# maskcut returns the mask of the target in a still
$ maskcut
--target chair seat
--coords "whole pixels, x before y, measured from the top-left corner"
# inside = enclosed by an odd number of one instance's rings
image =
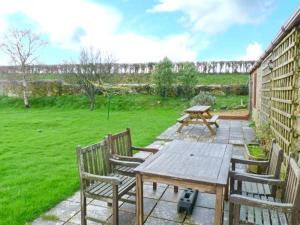
[[[241,205],[240,212],[240,223],[243,224],[256,224],[263,225],[261,224],[268,225],[288,225],[288,222],[286,214],[284,213],[273,210],[259,208],[257,207],[253,207]],[[259,199],[266,200],[274,202],[274,198],[272,197],[260,196],[261,195],[246,194],[248,195],[246,196],[253,197]],[[277,202],[281,202],[280,200],[276,199],[275,201]]]
[[[122,166],[117,165],[116,167],[115,165],[115,172],[122,175],[127,176],[135,177],[134,168],[130,167]]]
[[[98,182],[91,185],[87,190],[86,188],[85,193],[86,197],[91,197],[95,198],[100,197],[100,199],[105,198],[112,198],[113,189],[112,184],[102,182]],[[119,186],[118,184],[118,196],[120,197],[124,195],[135,186],[135,178],[133,177],[124,176],[119,174],[110,174],[109,176],[119,177],[122,182]]]
[[[257,183],[253,182],[249,182],[243,181],[242,184],[242,192],[248,194],[254,194],[262,196],[271,196],[271,189],[269,185],[265,184]]]

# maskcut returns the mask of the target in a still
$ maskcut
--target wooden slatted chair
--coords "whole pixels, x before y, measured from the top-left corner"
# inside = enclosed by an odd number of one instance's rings
[[[136,147],[132,146],[132,142],[130,129],[128,127],[125,131],[115,134],[109,134],[108,136],[108,140],[110,148],[110,152],[113,158],[117,160],[132,162],[136,162],[140,163],[144,162],[145,158],[134,157],[134,151],[140,151],[148,153],[147,157],[158,152],[158,149],[152,148]],[[117,173],[122,174],[127,176],[131,176],[135,177],[135,174],[132,167],[130,167],[119,165],[115,165],[114,169]],[[153,189],[156,189],[157,187],[156,183],[153,183]]]
[[[281,225],[299,225],[300,196],[300,171],[294,159],[289,158],[288,166],[285,181],[277,179],[268,179],[252,176],[254,177],[249,176],[247,180],[251,182],[258,182],[270,185],[275,185],[280,186],[283,188],[281,200],[266,196],[247,194],[249,195],[231,194],[229,197],[230,206],[229,213],[229,224],[232,225],[244,224]],[[240,179],[239,174],[235,174],[235,179]]]
[[[113,212],[113,224],[118,225],[118,200],[120,200],[134,204],[136,200],[130,200],[126,198],[122,198],[125,194],[134,195],[134,193],[130,193],[130,191],[135,185],[135,178],[111,172],[112,165],[117,165],[129,167],[135,167],[140,164],[136,162],[125,162],[110,158],[108,143],[106,139],[98,143],[83,148],[79,146],[77,148],[77,155],[80,178],[81,214],[81,225],[86,225],[88,220],[101,223],[106,224],[106,221],[102,221],[87,215],[86,204],[86,198],[91,198],[105,201],[112,204]]]
[[[283,151],[275,142],[273,139],[270,151],[270,158],[266,161],[260,161],[232,158],[231,163],[232,161],[232,170],[230,173],[230,177],[235,174],[240,174],[240,177],[245,176],[245,177],[250,176],[254,176],[262,178],[277,179],[279,178],[284,155]],[[273,195],[271,196],[276,196],[276,186],[270,188],[270,186],[266,184],[262,184],[258,182],[254,182],[242,181],[241,180],[237,182],[237,187],[233,186],[235,185],[234,179],[230,179],[230,187],[231,193],[238,193],[245,192],[251,194],[256,194],[268,196]],[[235,171],[236,169],[236,164],[253,165],[257,165],[262,166],[267,168],[267,174],[262,174],[244,173]]]

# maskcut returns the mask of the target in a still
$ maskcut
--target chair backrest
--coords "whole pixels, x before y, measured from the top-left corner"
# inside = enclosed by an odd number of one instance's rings
[[[284,157],[284,153],[282,149],[278,145],[275,141],[273,139],[270,152],[269,163],[268,171],[267,171],[269,175],[273,175],[275,176],[273,177],[278,179],[280,176],[281,167]]]
[[[107,139],[104,139],[104,140],[98,143],[87,146],[83,148],[80,146],[77,147],[77,159],[80,176],[81,181],[81,185],[85,188],[91,185],[93,182],[86,180],[82,178],[82,174],[85,172],[90,174],[104,176],[110,173],[111,171],[110,165],[109,162],[109,151]]]
[[[108,137],[109,146],[111,154],[115,154],[123,156],[131,156],[133,155],[132,150],[132,146],[130,129],[128,127],[125,131],[112,135],[113,134],[109,134]]]
[[[283,191],[283,202],[288,203],[294,204],[296,207],[296,208],[300,209],[300,169],[294,159],[290,158],[289,159],[288,165],[286,173],[285,183]]]

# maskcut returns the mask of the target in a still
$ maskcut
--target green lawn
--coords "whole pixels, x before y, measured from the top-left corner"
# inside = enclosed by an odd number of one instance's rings
[[[106,113],[104,110],[91,112],[87,110],[78,110],[32,109],[28,111],[2,110],[0,112],[1,119],[0,124],[1,129],[0,144],[0,171],[1,176],[0,187],[0,225],[22,225],[26,222],[35,218],[45,211],[77,190],[79,186],[75,155],[75,148],[77,144],[85,145],[97,142],[110,132],[116,132],[129,127],[132,129],[134,144],[142,146],[151,143],[159,133],[174,123],[179,114],[179,110],[166,110],[166,109],[113,112],[111,114],[110,120],[106,120]]]
[[[31,99],[32,108],[28,110],[22,109],[22,99],[0,97],[0,176],[0,225],[24,225],[24,223],[32,220],[79,189],[79,182],[75,154],[76,144],[85,145],[97,142],[110,132],[114,133],[130,127],[132,131],[134,144],[142,146],[149,144],[164,130],[173,124],[182,112],[188,105],[188,101],[180,98],[171,98],[163,99],[156,96],[129,95],[125,96],[116,96],[112,98],[110,120],[107,120],[106,98],[98,96],[97,100],[98,106],[94,112],[88,111],[88,102],[85,97],[73,96],[39,98]],[[225,96],[217,98],[216,109],[226,101],[231,104],[239,104],[241,98],[246,100],[247,96]]]
[[[249,78],[249,74],[199,74],[198,79],[198,83],[196,84],[203,85],[211,85],[215,84],[220,85],[235,85],[240,84],[247,85]],[[144,83],[148,84],[153,82],[151,74],[128,74],[124,75],[113,75],[108,77],[104,77],[103,80],[104,81],[111,84],[124,83]],[[64,80],[68,83],[69,76],[61,74],[34,74],[27,77],[31,80]],[[0,74],[0,79],[4,79],[13,80],[17,79],[21,80],[22,78],[21,74]]]

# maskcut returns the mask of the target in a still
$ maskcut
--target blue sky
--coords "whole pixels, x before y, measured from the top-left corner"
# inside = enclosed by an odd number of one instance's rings
[[[175,61],[248,60],[256,60],[275,36],[283,24],[299,6],[299,1],[295,0],[179,0],[41,0],[12,0],[8,1],[0,0],[0,34],[4,34],[8,30],[12,28],[29,28],[40,35],[43,39],[48,41],[48,46],[38,52],[40,63],[54,64],[69,60],[77,61],[80,47],[92,47],[100,50],[105,54],[111,54],[121,63],[153,62],[158,61],[167,56]],[[11,60],[5,55],[0,52],[0,65],[9,64]]]

